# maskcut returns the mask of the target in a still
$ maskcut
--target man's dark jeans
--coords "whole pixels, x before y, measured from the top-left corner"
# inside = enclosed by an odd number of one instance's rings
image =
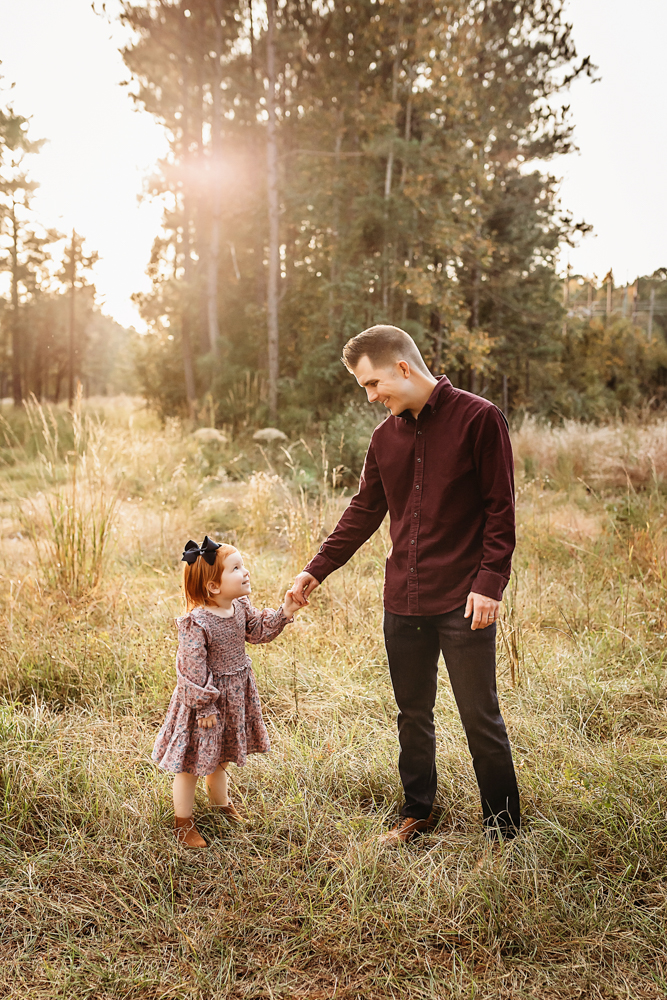
[[[399,771],[405,794],[402,816],[424,819],[429,816],[436,795],[435,734],[433,711],[436,697],[439,653],[442,651],[471,754],[481,797],[484,825],[491,834],[499,829],[504,837],[513,837],[520,828],[519,796],[510,746],[497,698],[495,660],[496,625],[472,631],[470,618],[464,619],[464,606],[444,614],[424,617],[396,615],[386,611],[384,621],[385,641],[394,693],[399,710],[398,725],[400,748]]]

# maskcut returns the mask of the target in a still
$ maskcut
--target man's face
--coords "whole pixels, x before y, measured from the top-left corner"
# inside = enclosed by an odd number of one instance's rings
[[[367,356],[363,356],[359,361],[353,373],[359,384],[366,390],[369,403],[381,402],[395,417],[408,408],[412,398],[413,385],[410,379],[410,368],[407,362],[399,361],[388,367],[375,367]]]

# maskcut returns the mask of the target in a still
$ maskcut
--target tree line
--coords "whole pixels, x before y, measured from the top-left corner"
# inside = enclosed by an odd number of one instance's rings
[[[352,399],[355,388],[338,361],[344,341],[372,323],[395,323],[412,333],[434,373],[446,372],[455,384],[493,399],[508,413],[530,410],[553,416],[593,417],[652,398],[661,400],[667,376],[660,303],[667,300],[663,271],[640,280],[654,300],[651,338],[632,309],[599,311],[609,282],[580,280],[598,305],[587,313],[576,305],[576,277],[565,282],[557,275],[557,254],[591,228],[562,209],[548,160],[573,150],[573,126],[567,110],[567,89],[573,80],[596,74],[589,58],[578,56],[562,0],[454,0],[446,4],[414,0],[146,0],[121,0],[121,17],[129,36],[124,52],[133,100],[162,124],[170,149],[146,185],[149,193],[164,199],[163,224],[148,262],[151,290],[135,297],[149,330],[132,348],[136,386],[164,414],[194,414],[204,406],[220,422],[276,422],[295,428],[328,421]],[[5,357],[15,371],[29,371],[29,357],[43,356],[38,312],[28,321],[32,292],[23,278],[12,277],[12,293],[1,306]],[[63,307],[50,385],[74,370],[67,320],[67,265],[64,258],[54,305]],[[69,300],[92,304],[82,247]],[[4,116],[4,148],[27,154],[25,129]],[[32,251],[27,224],[21,265],[36,276],[50,236]],[[11,253],[9,195],[3,187],[5,241]],[[22,283],[25,304],[14,305],[14,288]],[[38,374],[22,378],[39,386]]]
[[[30,176],[29,161],[42,148],[43,140],[30,139],[28,119],[10,107],[0,108],[0,272],[6,279],[6,294],[0,296],[0,399],[10,397],[18,407],[29,395],[58,402],[61,398],[72,403],[79,381],[87,395],[138,391],[132,357],[131,334],[98,309],[90,273],[99,256],[86,250],[84,238],[73,230],[68,236],[42,224],[33,209],[32,200],[39,183]]]
[[[563,286],[556,274],[557,250],[589,229],[559,207],[556,182],[546,169],[549,159],[574,148],[564,92],[574,79],[595,74],[589,58],[579,58],[561,0],[461,0],[439,5],[417,0],[333,0],[325,4],[296,0],[178,0],[123,3],[122,19],[133,35],[123,54],[134,81],[133,98],[166,128],[171,152],[152,180],[151,190],[165,197],[164,225],[151,258],[152,291],[140,300],[150,331],[140,363],[145,390],[165,412],[190,409],[207,394],[217,402],[222,420],[231,420],[248,390],[247,373],[261,373],[249,405],[269,419],[299,424],[331,415],[353,389],[338,363],[343,343],[361,329],[379,321],[400,325],[414,335],[434,373],[446,371],[456,384],[494,399],[508,412],[521,408],[595,415],[600,406],[563,389],[567,365],[582,339],[570,322],[569,339],[563,336]],[[662,379],[662,357],[655,343],[628,398],[647,389],[641,380]],[[636,338],[629,319],[620,338]],[[605,334],[601,351],[616,351]]]

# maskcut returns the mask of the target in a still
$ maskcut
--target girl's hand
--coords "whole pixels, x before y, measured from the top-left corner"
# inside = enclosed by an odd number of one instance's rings
[[[211,728],[215,725],[217,717],[214,713],[213,715],[198,720],[198,726],[205,729]]]
[[[291,618],[298,611],[309,603],[307,600],[305,603],[298,603],[295,601],[291,590],[287,590],[283,604],[283,612],[287,618]]]

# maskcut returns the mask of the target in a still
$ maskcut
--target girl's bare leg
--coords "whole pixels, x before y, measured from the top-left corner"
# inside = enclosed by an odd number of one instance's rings
[[[221,763],[212,774],[206,776],[205,780],[210,801],[212,805],[225,806],[229,805],[227,776],[226,769],[229,763]]]
[[[174,775],[173,786],[173,793],[174,811],[176,816],[182,818],[188,818],[192,817],[196,787],[198,778],[197,775],[182,772]]]

